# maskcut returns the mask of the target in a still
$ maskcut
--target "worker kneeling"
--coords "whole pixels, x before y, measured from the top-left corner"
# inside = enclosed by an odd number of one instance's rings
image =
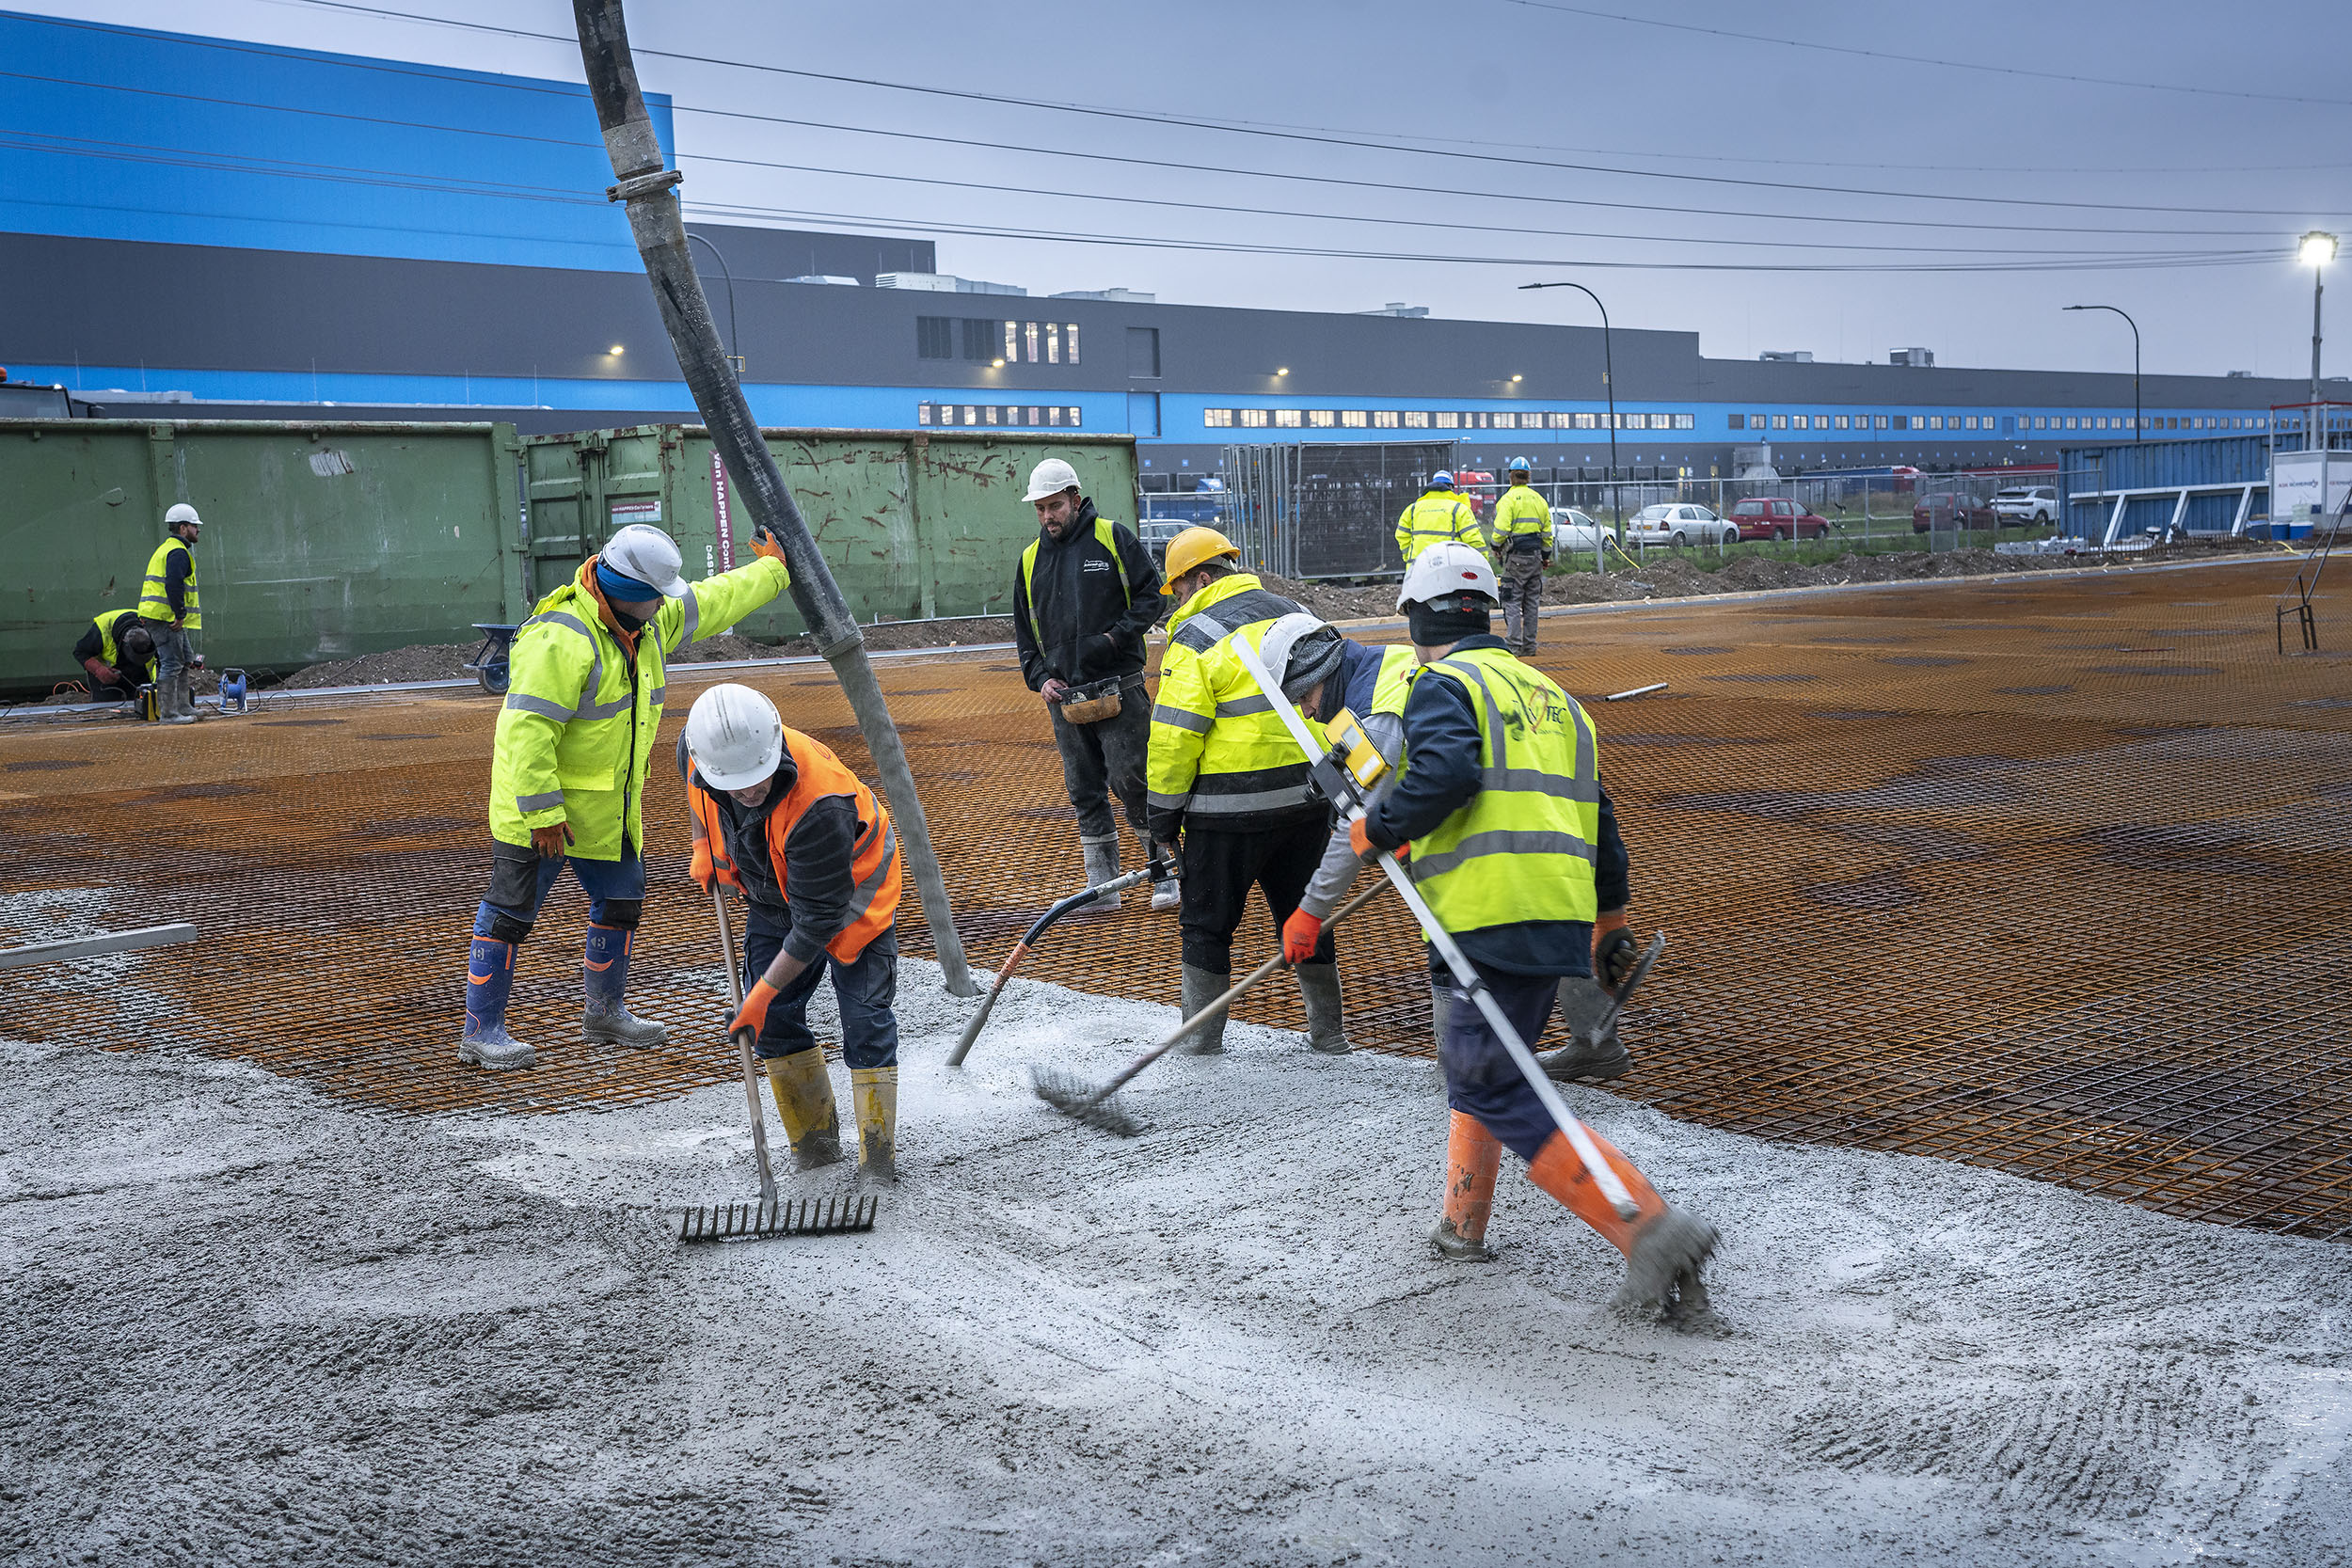
[[[1442,543],[1423,552],[1408,570],[1400,597],[1420,667],[1412,675],[1403,707],[1405,769],[1388,794],[1373,801],[1351,833],[1359,854],[1411,848],[1407,865],[1416,888],[1472,964],[1486,990],[1524,1042],[1538,1037],[1562,984],[1591,976],[1594,926],[1603,907],[1621,911],[1627,899],[1628,857],[1600,782],[1596,730],[1579,705],[1553,682],[1512,655],[1489,628],[1498,596],[1493,570],[1477,550]],[[1620,1217],[1470,996],[1450,985],[1439,1048],[1451,1109],[1445,1213],[1432,1240],[1446,1258],[1481,1259],[1502,1146],[1528,1161],[1530,1179],[1622,1250],[1629,1266],[1620,1303],[1690,1313],[1706,1306],[1698,1272],[1717,1242],[1713,1228],[1671,1210],[1635,1165],[1596,1134],[1592,1140],[1639,1208],[1633,1219]]]
[[[843,1054],[850,1069],[863,1178],[894,1181],[898,1062],[896,915],[902,879],[894,827],[879,799],[822,742],[785,726],[770,699],[744,686],[723,683],[695,700],[678,746],[693,832],[691,875],[707,893],[718,881],[739,888],[748,902],[746,995],[729,1031],[751,1030],[799,1166],[806,1170],[842,1159],[838,1115],[822,1052],[804,1020],[818,981],[830,974],[839,1006]]]

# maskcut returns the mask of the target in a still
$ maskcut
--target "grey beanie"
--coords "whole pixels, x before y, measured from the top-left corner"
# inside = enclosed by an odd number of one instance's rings
[[[1307,692],[1337,671],[1342,661],[1343,636],[1336,627],[1325,625],[1299,638],[1290,649],[1286,669],[1279,678],[1284,696],[1295,703],[1302,700]]]

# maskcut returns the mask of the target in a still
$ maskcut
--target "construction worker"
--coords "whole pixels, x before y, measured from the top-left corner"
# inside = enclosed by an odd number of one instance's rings
[[[157,680],[156,646],[152,633],[135,608],[97,614],[72,649],[73,656],[88,675],[93,701],[135,701],[140,686]]]
[[[1473,542],[1480,537],[1476,513],[1468,499],[1455,492],[1453,473],[1441,469],[1431,475],[1423,494],[1403,511],[1396,525],[1395,537],[1405,562],[1408,567],[1428,546],[1440,542]]]
[[[1013,586],[1013,624],[1025,681],[1045,703],[1078,826],[1087,886],[1099,885],[1120,875],[1120,841],[1108,794],[1118,794],[1140,853],[1150,859],[1144,766],[1149,748],[1151,699],[1145,689],[1145,639],[1162,613],[1159,572],[1147,549],[1128,527],[1098,515],[1069,462],[1050,457],[1034,467],[1026,498],[1035,507],[1041,535],[1024,550]],[[1154,908],[1175,908],[1177,890],[1166,882],[1154,890]],[[1095,720],[1083,717],[1108,705],[1104,698],[1115,700],[1115,709]],[[1096,900],[1095,909],[1116,908],[1118,894]],[[1078,707],[1079,720],[1065,715],[1066,702]]]
[[[186,633],[201,629],[202,622],[193,548],[201,535],[202,520],[194,507],[184,502],[172,505],[164,515],[167,538],[152,552],[144,578],[138,610],[153,641],[159,668],[156,679],[158,717],[167,723],[192,724],[199,720],[191,689],[191,669],[196,660]]]
[[[1529,483],[1530,461],[1524,456],[1513,458],[1508,465],[1511,485],[1497,505],[1485,531],[1500,581],[1507,643],[1510,651],[1522,656],[1535,652],[1544,578],[1553,557],[1553,525],[1549,502]]]
[[[667,1038],[663,1025],[632,1016],[624,1002],[631,950],[644,898],[643,792],[666,690],[666,658],[692,641],[723,632],[789,586],[781,546],[764,532],[754,537],[755,561],[691,586],[681,579],[678,546],[658,527],[631,523],[582,564],[574,579],[543,598],[515,636],[509,657],[509,685],[496,730],[488,814],[493,842],[490,884],[474,922],[459,1061],[496,1069],[534,1067],[534,1049],[510,1035],[503,1021],[519,947],[566,863],[590,898],[584,965],[584,1035],[589,1041],[647,1048]]]
[[[1552,681],[1516,657],[1489,632],[1498,589],[1488,562],[1470,547],[1444,544],[1425,552],[1407,574],[1399,596],[1420,667],[1410,677],[1404,707],[1405,765],[1393,786],[1353,827],[1350,839],[1359,854],[1406,849],[1414,884],[1471,962],[1486,990],[1524,1041],[1537,1038],[1564,981],[1591,978],[1597,926],[1604,910],[1622,914],[1628,894],[1628,857],[1599,778],[1596,732],[1584,711]],[[1699,1270],[1716,1243],[1713,1228],[1671,1210],[1629,1160],[1595,1137],[1641,1211],[1630,1222],[1617,1215],[1478,1008],[1459,989],[1449,989],[1440,1053],[1452,1107],[1445,1211],[1432,1242],[1447,1259],[1481,1259],[1502,1146],[1528,1160],[1529,1178],[1616,1245],[1629,1259],[1625,1301],[1692,1312],[1705,1305]]]
[[[822,1051],[805,1021],[808,1003],[819,980],[830,975],[839,1008],[843,1056],[850,1067],[863,1178],[894,1181],[898,1060],[896,912],[902,890],[899,858],[891,818],[876,796],[822,742],[784,725],[772,702],[747,687],[728,682],[704,691],[691,707],[676,752],[686,784],[693,840],[690,874],[707,894],[719,881],[739,888],[748,902],[744,999],[729,1031],[751,1030],[797,1163],[804,1170],[841,1160],[839,1117]]]
[[[1182,1006],[1192,1019],[1230,987],[1232,942],[1253,886],[1261,891],[1278,927],[1290,917],[1317,865],[1329,819],[1328,807],[1310,788],[1310,762],[1232,646],[1240,640],[1256,649],[1279,618],[1300,613],[1299,606],[1264,589],[1256,576],[1239,571],[1239,550],[1218,531],[1196,527],[1180,532],[1167,547],[1168,594],[1176,599],[1152,724],[1148,776],[1152,835],[1181,866]],[[1321,935],[1296,967],[1313,1049],[1333,1053],[1348,1051],[1330,938]],[[1197,1030],[1187,1047],[1199,1054],[1223,1050],[1223,1017]]]

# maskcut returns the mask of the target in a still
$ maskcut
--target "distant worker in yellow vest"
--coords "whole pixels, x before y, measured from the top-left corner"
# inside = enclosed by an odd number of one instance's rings
[[[140,687],[156,679],[155,647],[152,634],[135,608],[99,613],[73,648],[73,656],[88,674],[92,698],[97,702],[135,701]]]
[[[1359,854],[1410,849],[1406,863],[1417,889],[1473,965],[1482,986],[1525,1041],[1537,1038],[1557,999],[1572,1012],[1596,990],[1595,973],[1618,985],[1635,963],[1624,913],[1629,893],[1629,859],[1600,779],[1597,732],[1583,709],[1552,681],[1511,654],[1490,631],[1497,587],[1489,563],[1472,548],[1448,545],[1427,551],[1408,573],[1399,597],[1420,668],[1411,675],[1404,706],[1404,772],[1355,824],[1350,837]],[[1639,1207],[1631,1221],[1618,1216],[1477,1006],[1447,975],[1440,984],[1444,1025],[1438,1053],[1452,1107],[1444,1215],[1431,1240],[1445,1258],[1482,1259],[1502,1147],[1527,1160],[1529,1179],[1615,1245],[1628,1259],[1622,1303],[1692,1316],[1707,1307],[1701,1271],[1716,1243],[1715,1229],[1669,1207],[1633,1164],[1596,1134],[1595,1141]],[[1544,1064],[1554,1076],[1585,1076],[1609,1064],[1585,1059]],[[1585,1042],[1575,1040],[1559,1054],[1581,1055]]]
[[[589,898],[584,963],[584,1036],[588,1041],[648,1048],[667,1039],[664,1026],[630,1014],[624,997],[644,895],[643,793],[666,696],[666,660],[690,642],[723,632],[789,587],[782,545],[762,532],[751,544],[757,560],[690,586],[681,578],[679,547],[663,531],[644,523],[625,526],[563,586],[540,600],[511,643],[509,686],[496,728],[487,816],[492,837],[491,875],[473,927],[459,1061],[491,1069],[535,1067],[535,1052],[504,1026],[519,945],[531,934],[542,905],[567,863]]]
[[[193,548],[201,535],[202,520],[193,506],[184,502],[172,505],[164,515],[167,537],[152,553],[146,570],[137,611],[152,637],[158,664],[156,680],[158,717],[167,723],[196,723],[198,717],[191,688],[191,671],[196,660],[187,633],[201,629],[202,622]]]
[[[1528,458],[1516,456],[1508,465],[1512,484],[1497,504],[1486,534],[1496,567],[1505,624],[1505,640],[1511,653],[1525,656],[1535,652],[1544,578],[1553,555],[1553,526],[1549,505],[1529,482],[1531,466]]]
[[[1476,515],[1469,500],[1455,492],[1453,473],[1441,469],[1431,475],[1424,493],[1402,512],[1397,524],[1395,537],[1405,563],[1408,566],[1430,546],[1443,542],[1479,543],[1480,533]]]

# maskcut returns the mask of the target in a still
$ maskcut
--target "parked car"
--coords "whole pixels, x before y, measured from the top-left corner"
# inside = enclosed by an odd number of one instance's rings
[[[1740,541],[1781,540],[1827,537],[1831,528],[1827,520],[1804,509],[1792,499],[1782,498],[1753,498],[1737,502],[1728,515]]]
[[[1705,506],[1688,503],[1657,503],[1645,507],[1627,527],[1626,537],[1643,545],[1664,544],[1677,546],[1734,544],[1739,539],[1738,528]]]
[[[1571,507],[1552,507],[1554,552],[1564,555],[1575,552],[1590,552],[1599,547],[1603,538],[1617,538],[1616,531],[1579,509]]]
[[[1992,510],[2002,522],[2025,525],[2049,524],[2056,521],[2059,508],[2058,494],[2054,486],[2015,486],[2000,490],[1993,499]]]
[[[1926,533],[1933,526],[1950,529],[1972,530],[1991,530],[1999,527],[1999,519],[1992,507],[1978,498],[1956,492],[1921,494],[1913,510],[1914,532]]]

